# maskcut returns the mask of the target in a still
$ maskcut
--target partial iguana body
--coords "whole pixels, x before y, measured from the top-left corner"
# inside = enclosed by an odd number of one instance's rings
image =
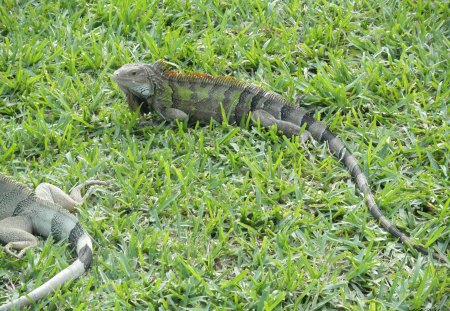
[[[51,235],[56,240],[68,239],[69,243],[76,248],[78,257],[76,261],[43,284],[26,295],[0,306],[1,311],[13,308],[19,309],[25,306],[29,305],[53,292],[62,284],[83,274],[90,266],[92,259],[93,251],[91,239],[75,217],[67,211],[73,211],[77,204],[81,204],[91,192],[89,190],[83,199],[81,195],[81,188],[89,185],[106,183],[95,180],[89,180],[72,190],[70,197],[60,189],[53,185],[45,183],[39,185],[34,194],[24,186],[7,177],[0,174],[0,241],[5,245],[4,250],[9,254],[19,258],[23,256],[25,250],[38,244],[38,240],[34,235],[40,235],[46,237]],[[11,249],[21,250],[17,255]]]
[[[140,109],[141,113],[155,112],[166,120],[195,121],[208,122],[212,119],[219,121],[223,120],[224,114],[230,123],[239,122],[245,118],[251,113],[251,118],[265,127],[276,125],[279,130],[288,137],[299,134],[303,125],[316,141],[327,142],[330,150],[341,163],[347,168],[366,200],[368,209],[374,217],[378,219],[384,229],[423,254],[429,254],[427,249],[412,242],[410,238],[405,235],[389,222],[382,214],[376,203],[365,176],[353,155],[347,150],[342,141],[329,131],[324,124],[314,119],[305,109],[292,104],[276,93],[264,90],[257,86],[249,83],[236,80],[230,77],[215,77],[205,74],[185,74],[177,71],[169,70],[163,62],[159,61],[151,64],[127,64],[123,66],[114,73],[113,78],[124,93],[131,109]],[[433,257],[445,262],[446,258],[436,253],[432,253]]]

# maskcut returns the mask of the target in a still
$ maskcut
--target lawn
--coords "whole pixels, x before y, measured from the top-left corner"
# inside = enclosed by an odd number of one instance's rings
[[[50,182],[66,190],[93,176],[109,183],[79,209],[78,217],[94,241],[94,262],[89,272],[36,304],[49,310],[109,310],[138,309],[163,310],[445,310],[450,308],[450,279],[448,266],[418,253],[387,234],[371,216],[347,171],[329,152],[326,146],[312,141],[300,145],[298,138],[288,139],[275,131],[253,126],[241,127],[213,122],[194,126],[166,123],[156,117],[157,127],[141,127],[139,115],[129,111],[123,96],[111,78],[111,73],[125,63],[167,60],[175,69],[231,76],[253,82],[292,101],[304,94],[303,105],[338,134],[358,159],[369,180],[378,203],[388,219],[417,242],[448,257],[450,237],[450,63],[450,6],[448,1],[296,1],[217,0],[199,1],[38,1],[0,0],[0,171],[33,188],[41,182]],[[0,304],[36,288],[76,259],[68,244],[43,239],[39,247],[29,250],[21,261],[0,251]]]

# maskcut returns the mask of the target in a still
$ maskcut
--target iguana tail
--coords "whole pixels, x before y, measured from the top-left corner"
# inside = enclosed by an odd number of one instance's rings
[[[39,213],[45,217],[37,217],[41,223],[37,224],[33,223],[33,230],[44,237],[50,234],[57,240],[68,238],[70,244],[75,247],[78,257],[73,263],[46,282],[26,295],[12,301],[4,305],[0,306],[0,311],[4,311],[14,309],[20,309],[26,306],[31,305],[55,291],[58,287],[71,280],[79,277],[90,267],[93,256],[93,249],[91,239],[75,217],[59,207],[55,210],[56,205],[44,201],[37,198],[33,198],[40,207],[32,210],[35,213]],[[51,220],[47,218],[48,213],[52,214]],[[48,222],[43,224],[44,219],[48,219]],[[44,228],[51,228],[50,230]]]
[[[363,194],[368,208],[373,217],[379,221],[385,230],[401,240],[402,242],[411,246],[422,254],[426,255],[430,254],[436,259],[447,264],[447,259],[437,253],[431,252],[427,249],[414,243],[411,239],[394,226],[390,222],[382,213],[376,203],[365,175],[359,166],[356,159],[345,146],[342,141],[331,132],[322,122],[318,121],[304,109],[295,107],[297,109],[289,109],[292,114],[289,118],[290,123],[294,121],[302,126],[306,125],[306,129],[310,132],[314,139],[320,142],[327,143],[331,152],[347,169],[356,182],[357,187]]]

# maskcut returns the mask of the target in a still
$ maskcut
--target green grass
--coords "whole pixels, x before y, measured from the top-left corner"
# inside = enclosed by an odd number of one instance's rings
[[[450,135],[449,114],[450,78],[449,1],[238,1],[101,1],[0,1],[0,171],[33,188],[41,182],[51,182],[67,190],[92,176],[109,182],[109,188],[99,190],[88,203],[80,207],[79,218],[95,242],[95,258],[91,271],[37,304],[50,310],[118,309],[199,310],[442,310],[450,308],[449,268],[416,253],[384,232],[371,216],[344,168],[332,157],[325,146],[310,142],[304,147],[268,129],[241,128],[215,123],[190,127],[162,123],[157,127],[138,128],[139,118],[128,111],[124,98],[110,77],[112,72],[125,63],[164,59],[180,69],[234,77],[255,82],[292,100],[305,93],[304,105],[330,126],[357,156],[369,179],[377,200],[388,219],[421,244],[448,255],[450,204]],[[0,304],[41,284],[75,259],[67,244],[45,241],[19,261],[0,251]]]

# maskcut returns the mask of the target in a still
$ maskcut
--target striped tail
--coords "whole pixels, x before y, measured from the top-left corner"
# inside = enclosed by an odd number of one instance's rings
[[[436,259],[447,264],[446,258],[437,253],[431,252],[427,249],[419,245],[415,244],[412,240],[393,225],[390,222],[382,213],[375,201],[374,196],[371,191],[366,177],[359,166],[355,157],[347,150],[342,141],[331,132],[322,122],[318,121],[311,115],[302,108],[297,108],[297,120],[302,126],[306,124],[306,128],[317,141],[322,142],[327,142],[330,150],[333,154],[348,170],[356,182],[358,188],[363,194],[368,208],[371,214],[380,222],[382,227],[388,232],[398,238],[404,243],[411,245],[415,249],[425,255],[431,254]]]
[[[78,222],[69,234],[69,242],[74,245],[76,245],[77,253],[78,257],[76,261],[53,277],[42,285],[24,296],[22,296],[4,305],[0,306],[0,311],[4,311],[13,309],[19,309],[31,305],[55,291],[57,288],[70,280],[80,277],[90,266],[92,261],[93,255],[92,241],[88,235],[84,230]]]

